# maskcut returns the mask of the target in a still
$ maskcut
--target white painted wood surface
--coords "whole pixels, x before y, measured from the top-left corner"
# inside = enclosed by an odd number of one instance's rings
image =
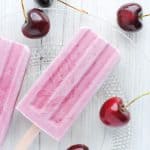
[[[132,132],[133,136],[130,136],[130,131],[125,129],[121,130],[111,130],[105,127],[99,123],[97,115],[99,108],[103,101],[104,100],[97,100],[103,98],[104,90],[100,90],[93,99],[93,100],[90,104],[82,114],[72,128],[65,137],[60,143],[54,141],[44,133],[42,131],[30,148],[32,150],[65,150],[69,145],[78,143],[82,143],[86,144],[90,146],[90,150],[145,150],[149,149],[150,145],[149,138],[150,140],[150,118],[149,120],[150,108],[149,110],[150,102],[149,97],[147,97],[142,101],[134,105],[131,109],[133,114],[132,123],[133,128]],[[134,51],[129,45],[129,50],[126,55],[127,57],[125,58],[120,70],[118,72],[117,76],[123,90],[128,98],[133,97],[144,91],[150,90],[150,43],[149,45],[150,37],[150,18],[145,18],[144,23],[144,27],[140,32],[131,34],[125,33],[135,44]],[[21,11],[20,6],[20,2],[17,0],[1,0],[0,5],[0,15],[1,19],[0,24],[1,26],[6,20],[4,19],[13,20],[17,21],[8,21],[9,23],[5,25],[8,30],[8,34],[12,37],[17,40],[28,44],[32,47],[39,47],[37,48],[32,48],[32,53],[37,59],[31,63],[35,65],[30,66],[28,73],[31,75],[26,76],[26,81],[23,87],[19,100],[29,88],[48,64],[53,58],[44,57],[47,59],[41,60],[40,57],[49,54],[55,56],[57,52],[53,52],[49,51],[45,54],[41,40],[36,40],[30,41],[25,39],[14,33],[13,29],[20,28],[20,22],[18,23],[17,19],[17,15],[20,15]],[[131,2],[128,0],[67,0],[76,6],[81,7],[89,11],[93,14],[104,17],[105,18],[120,30],[116,23],[116,12],[119,6],[127,2]],[[21,137],[26,130],[31,126],[31,123],[19,113],[15,111],[9,132],[3,149],[6,150],[12,150],[17,142]],[[51,45],[55,39],[60,44],[52,48],[58,50],[61,44],[59,40],[60,37],[59,32],[61,33],[62,28],[59,28],[59,23],[57,23],[55,28],[53,32],[59,31],[54,37],[42,39],[44,44],[50,41],[49,45]],[[106,34],[114,36],[114,40],[118,42],[118,45],[122,44],[122,47],[128,47],[128,43],[122,41],[119,36],[114,35],[114,31],[108,30]],[[146,0],[143,1],[137,0],[133,2],[139,2],[143,7],[145,13],[150,13],[150,1]],[[118,143],[112,143],[115,141],[119,141],[120,134],[124,141],[126,141],[131,137],[132,145],[130,142],[130,146]],[[26,0],[26,4],[28,9],[36,6],[33,0]],[[63,6],[55,4],[54,8],[55,7],[59,8]],[[105,86],[105,88],[110,90],[111,87]],[[57,21],[57,17],[53,18]],[[64,21],[62,20],[58,20],[59,22]],[[111,145],[116,145],[115,148]],[[71,30],[64,28],[69,31]],[[111,139],[115,139],[114,141]],[[112,88],[113,90],[113,83]]]

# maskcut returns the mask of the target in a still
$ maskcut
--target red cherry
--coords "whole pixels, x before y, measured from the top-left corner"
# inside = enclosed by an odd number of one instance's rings
[[[80,144],[76,144],[78,145],[74,145],[68,148],[67,150],[89,150],[89,149],[86,145]]]
[[[100,111],[100,118],[102,122],[106,125],[114,127],[117,127],[125,125],[129,122],[130,118],[130,114],[125,107],[125,105],[123,103],[122,99],[119,97],[113,97],[109,99],[103,104],[103,105]]]
[[[102,122],[106,125],[114,127],[122,126],[128,123],[130,119],[130,114],[127,109],[130,106],[137,101],[145,96],[146,96],[150,95],[150,91],[149,91],[147,92],[146,92],[138,96],[131,100],[125,105],[123,104],[123,100],[119,97],[113,97],[107,100],[102,106],[99,113],[100,118]],[[149,17],[149,14],[148,15]]]
[[[121,28],[127,31],[137,31],[142,28],[142,24],[141,20],[142,18],[142,8],[139,4],[135,3],[129,3],[125,5],[124,5],[118,10],[117,17],[118,23]]]
[[[48,7],[52,5],[54,0],[36,0],[36,1],[40,6],[44,7]]]
[[[49,31],[50,27],[50,23],[49,18],[45,13],[44,11],[40,9],[35,8],[31,10],[30,10],[27,15],[27,19],[24,24],[22,28],[22,31],[25,36],[29,38],[40,38],[46,35]]]

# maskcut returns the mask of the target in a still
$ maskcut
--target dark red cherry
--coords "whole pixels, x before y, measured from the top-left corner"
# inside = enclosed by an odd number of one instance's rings
[[[53,0],[36,0],[36,1],[40,6],[44,7],[48,7],[52,5],[53,4]]]
[[[141,23],[142,17],[142,8],[139,4],[135,3],[129,3],[127,4],[126,4],[120,7],[120,8],[117,13],[117,20],[119,25],[123,30],[128,31],[137,31],[142,28],[142,21]]]
[[[86,145],[80,144],[76,144],[78,145],[74,145],[68,148],[67,150],[89,150],[89,149]]]
[[[22,31],[23,33],[26,37],[34,39],[35,38],[40,38],[44,36],[49,32],[50,28],[50,24],[49,17],[46,15],[44,11],[40,9],[35,8],[31,10],[30,10],[27,15],[27,21],[25,21],[24,26],[23,24]]]
[[[130,118],[130,114],[125,107],[125,105],[123,103],[122,99],[119,97],[113,97],[109,99],[108,99],[102,106],[100,110],[100,113],[99,113],[101,121],[106,125],[114,127],[117,127],[125,125],[129,122]]]

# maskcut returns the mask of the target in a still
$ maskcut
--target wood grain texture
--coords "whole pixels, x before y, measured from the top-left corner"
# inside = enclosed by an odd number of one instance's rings
[[[30,148],[32,150],[65,150],[70,144],[83,143],[89,145],[90,150],[147,150],[150,145],[149,141],[150,137],[150,119],[148,118],[150,113],[149,105],[150,105],[149,97],[143,98],[146,99],[134,105],[131,109],[133,116],[131,125],[133,126],[133,135],[129,136],[132,133],[126,128],[118,131],[116,130],[111,130],[103,126],[98,119],[98,110],[105,98],[111,95],[111,92],[107,93],[106,91],[111,88],[113,89],[116,85],[110,84],[113,80],[111,79],[109,83],[105,85],[94,97],[92,102],[88,106],[78,119],[62,141],[59,143],[53,140],[42,131]],[[0,14],[1,20],[0,25],[4,26],[2,22],[9,22],[5,26],[6,31],[4,35],[29,45],[32,49],[33,61],[32,61],[27,74],[19,99],[19,101],[33,83],[46,67],[49,63],[57,54],[62,45],[67,41],[67,37],[74,33],[73,28],[68,28],[74,25],[79,26],[79,23],[75,17],[76,22],[68,22],[68,27],[64,26],[68,20],[61,14],[61,20],[58,22],[56,14],[52,14],[52,19],[56,27],[51,31],[51,35],[41,40],[28,40],[20,35],[20,27],[23,21],[18,22],[17,15],[21,16],[20,2],[17,0],[1,0],[0,7]],[[108,38],[109,35],[113,36],[113,42],[117,43],[118,47],[123,47],[127,52],[122,52],[127,56],[123,60],[119,69],[114,72],[116,74],[124,94],[125,92],[125,97],[130,98],[143,92],[150,90],[150,43],[149,45],[150,37],[150,19],[145,17],[143,29],[137,33],[125,33],[135,44],[133,49],[127,41],[123,38],[114,33],[114,31],[108,28],[105,34]],[[116,12],[119,6],[127,2],[131,2],[128,0],[67,0],[71,3],[78,7],[81,7],[96,15],[104,17],[119,30],[121,31],[116,24]],[[31,123],[19,113],[15,111],[10,129],[3,149],[6,150],[12,150],[15,146],[17,142],[31,125]],[[133,0],[142,5],[145,13],[150,13],[150,1]],[[133,143],[129,146],[118,143],[114,143],[114,141],[119,141],[120,137],[123,133],[124,141],[131,137]],[[33,0],[26,0],[27,9],[37,6]],[[54,7],[59,8],[65,8],[60,4],[55,4]],[[58,44],[53,46],[53,40]],[[0,33],[3,33],[2,28],[0,28]],[[115,148],[111,145],[116,145]],[[14,34],[14,27],[16,32]],[[116,90],[113,94],[118,92]],[[122,96],[122,93],[118,94]],[[12,21],[7,21],[7,19]]]

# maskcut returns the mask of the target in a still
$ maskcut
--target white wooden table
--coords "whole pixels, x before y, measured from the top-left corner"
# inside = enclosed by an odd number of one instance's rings
[[[97,110],[93,109],[93,106],[97,105],[97,109],[99,108],[102,102],[94,102],[87,107],[87,108],[82,114],[73,127],[69,132],[67,137],[63,139],[60,143],[54,141],[44,133],[42,131],[33,144],[30,148],[32,150],[65,150],[69,145],[78,143],[82,143],[86,144],[90,146],[92,150],[140,150],[148,150],[150,146],[150,141],[149,143],[150,135],[150,121],[149,117],[150,111],[150,98],[146,96],[145,100],[144,100],[136,104],[132,107],[132,111],[136,110],[136,117],[134,117],[135,127],[139,130],[135,130],[136,134],[133,134],[137,136],[132,138],[136,140],[132,145],[134,148],[128,146],[124,147],[119,146],[115,149],[111,148],[112,141],[105,141],[105,136],[97,136],[97,134],[101,134],[105,135],[104,132],[107,132],[106,136],[109,136],[109,132],[110,130],[106,128],[97,133],[96,129],[91,131],[91,129],[88,125],[89,120],[94,122],[93,115],[97,115]],[[124,89],[129,97],[133,97],[145,91],[150,91],[150,35],[150,18],[146,18],[144,21],[144,27],[140,32],[131,34],[125,33],[129,38],[133,40],[136,45],[135,51],[137,51],[133,57],[133,59],[127,59],[126,63],[130,66],[135,66],[135,68],[129,68],[130,71],[128,73],[119,73],[119,79],[122,84],[124,84]],[[120,5],[131,1],[127,0],[67,0],[76,6],[81,7],[96,15],[102,16],[111,22],[115,26],[118,28],[116,22],[116,12]],[[15,111],[11,126],[6,141],[4,145],[4,150],[12,150],[19,139],[23,134],[32,124],[19,113]],[[3,16],[7,16],[10,12],[15,12],[17,11],[21,13],[20,4],[19,0],[1,0],[0,5],[0,16],[1,18],[0,25],[3,21]],[[26,84],[26,88],[21,92],[24,93],[29,88],[32,83],[43,70],[46,66],[42,65],[34,68],[36,73],[32,76]],[[140,3],[143,7],[145,13],[150,13],[150,1],[146,0],[143,1],[138,0],[134,1]],[[26,4],[28,9],[37,5],[31,0],[26,0]],[[78,137],[81,136],[85,137],[91,135],[91,138],[85,138],[80,141]],[[138,63],[134,64],[135,63],[134,58],[139,58]],[[12,14],[12,18],[17,16]],[[41,44],[39,39],[38,45]],[[95,128],[99,126],[91,126]],[[83,132],[85,131],[90,131],[87,133]],[[59,7],[57,4],[55,7]],[[82,135],[79,135],[81,131]],[[15,28],[15,23],[13,25]],[[119,39],[115,39],[119,41]],[[84,125],[87,124],[87,126]]]

